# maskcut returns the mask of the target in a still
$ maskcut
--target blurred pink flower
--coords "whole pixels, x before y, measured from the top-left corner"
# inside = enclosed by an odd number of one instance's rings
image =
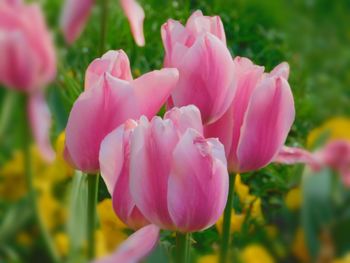
[[[202,134],[202,124],[199,109],[192,105],[180,108],[174,108],[166,113],[163,119],[155,116],[150,122],[144,116],[137,122],[130,120],[106,136],[101,145],[100,155],[101,173],[113,198],[114,209],[123,221],[125,214],[131,215],[136,211],[141,214],[152,224],[141,229],[132,236],[118,249],[116,253],[105,259],[97,262],[118,262],[121,258],[124,263],[136,262],[149,253],[153,247],[147,245],[147,250],[139,249],[137,243],[148,240],[153,244],[154,239],[158,238],[159,228],[184,232],[193,232],[203,230],[213,225],[220,217],[226,204],[228,189],[228,175],[223,145],[216,139],[205,139]],[[129,253],[125,253],[125,246],[130,249]],[[150,231],[149,235],[144,233]]]
[[[101,259],[96,260],[92,263],[138,263],[150,253],[157,244],[159,237],[159,228],[154,225],[148,225],[139,230],[130,236],[113,254],[108,256]]]
[[[303,163],[310,166],[312,170],[316,171],[321,169],[324,167],[329,167],[333,169],[338,172],[341,176],[344,183],[347,187],[350,187],[350,142],[347,140],[332,140],[323,147],[319,149],[312,153],[300,148],[290,147],[284,147],[277,156],[274,161],[278,163],[289,164]]]
[[[232,101],[235,90],[233,68],[233,61],[230,53],[226,46],[226,41],[225,34],[222,22],[218,16],[212,17],[203,16],[202,11],[195,11],[184,26],[179,21],[170,20],[162,26],[161,32],[165,53],[164,65],[167,67],[174,67],[178,69],[180,78],[176,88],[174,89],[168,102],[168,107],[179,106],[177,107],[193,104],[200,109],[204,123],[211,123],[217,120],[226,112]]]
[[[93,0],[66,0],[63,9],[61,16],[60,23],[61,28],[64,34],[65,39],[68,43],[72,43],[79,37],[82,32],[84,28],[91,11],[93,5],[95,1]],[[143,23],[145,16],[144,12],[142,8],[137,2],[136,0],[120,0],[120,4],[130,24],[133,36],[137,45],[144,46],[145,43],[143,31]]]
[[[133,80],[131,76],[128,57],[123,51],[109,51],[100,59],[96,60],[87,68],[85,90],[79,97],[74,104],[69,117],[66,129],[66,159],[69,161],[78,169],[85,172],[95,172],[99,170],[98,156],[101,142],[106,135],[130,118],[139,118],[142,114],[150,118],[156,114],[167,99],[171,91],[175,86],[178,80],[178,71],[175,69],[165,69],[153,71]]]
[[[293,96],[287,80],[289,73],[289,67],[287,63],[283,63],[279,65],[270,73],[264,73],[264,68],[253,64],[250,60],[246,58],[236,57],[234,61],[235,67],[235,75],[237,79],[237,88],[236,93],[229,109],[218,121],[205,127],[205,137],[218,137],[225,146],[226,155],[228,160],[229,171],[234,172],[245,172],[259,169],[265,166],[271,162],[279,152],[283,146],[290,129],[294,121],[295,113]]]
[[[28,104],[28,110],[30,123],[33,133],[34,138],[38,145],[45,159],[50,160],[54,159],[54,151],[52,150],[49,138],[49,132],[51,121],[51,116],[43,94],[43,90],[47,84],[55,78],[56,74],[56,62],[55,51],[51,36],[45,23],[40,7],[36,4],[27,5],[18,0],[8,0],[0,2],[0,83],[9,88],[27,93],[29,97]]]
[[[55,78],[56,74],[56,62],[55,51],[51,36],[48,30],[40,8],[37,4],[24,5],[19,1],[0,1],[0,8],[0,82],[6,86],[13,89],[23,91],[30,93],[41,89]]]
[[[334,140],[325,145],[326,146],[315,153],[317,157],[321,162],[323,164],[330,167],[335,170],[338,171],[342,178],[344,183],[348,187],[350,187],[350,142],[345,140]]]

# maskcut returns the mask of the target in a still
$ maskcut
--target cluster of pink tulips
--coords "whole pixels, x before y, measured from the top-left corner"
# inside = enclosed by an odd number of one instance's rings
[[[87,173],[100,172],[112,197],[114,210],[121,220],[131,228],[140,229],[110,258],[105,259],[106,262],[135,262],[147,254],[154,246],[148,246],[144,250],[135,248],[141,243],[158,239],[160,229],[176,231],[180,237],[184,234],[203,230],[213,225],[223,213],[228,197],[230,177],[228,171],[236,173],[260,169],[270,163],[277,156],[285,141],[294,119],[294,101],[288,82],[289,68],[287,63],[280,64],[270,73],[264,73],[264,67],[254,65],[248,58],[232,57],[226,45],[224,28],[219,17],[206,17],[198,10],[189,19],[185,27],[177,21],[170,20],[162,26],[162,38],[166,53],[164,61],[165,68],[145,74],[136,79],[132,78],[127,55],[122,51],[110,51],[91,63],[86,72],[85,89],[73,106],[66,129],[66,159],[76,168]],[[165,102],[168,109],[163,119],[155,116]],[[179,261],[187,260],[185,254]]]
[[[93,61],[86,70],[84,90],[75,102],[70,114],[66,129],[65,159],[75,168],[96,178],[100,172],[112,198],[114,211],[125,224],[136,231],[114,254],[96,262],[137,262],[150,253],[158,242],[160,230],[176,231],[178,240],[177,262],[188,263],[189,233],[205,230],[215,224],[226,208],[220,261],[227,262],[234,174],[258,170],[272,162],[291,163],[299,162],[308,163],[317,169],[320,164],[326,164],[344,173],[345,182],[350,183],[350,146],[337,142],[314,154],[299,149],[283,147],[295,118],[294,99],[288,82],[289,66],[284,62],[278,65],[269,73],[245,57],[233,57],[226,45],[225,31],[220,18],[204,16],[200,11],[195,11],[185,25],[170,19],[161,27],[161,35],[165,51],[164,68],[152,71],[134,79],[131,72],[128,56],[123,50],[109,51]],[[50,160],[55,156],[49,142],[50,114],[44,98],[44,89],[56,76],[56,57],[51,35],[48,31],[39,7],[35,4],[26,5],[19,0],[0,0],[0,83],[25,94],[33,136],[45,157]],[[61,20],[61,26],[67,42],[72,43],[82,32],[94,1],[66,0]],[[144,12],[135,0],[121,0],[120,3],[130,23],[135,42],[140,46],[144,46],[143,26]],[[163,118],[156,115],[164,105],[167,110]],[[95,203],[89,204],[93,216]],[[92,229],[96,223],[91,219]]]

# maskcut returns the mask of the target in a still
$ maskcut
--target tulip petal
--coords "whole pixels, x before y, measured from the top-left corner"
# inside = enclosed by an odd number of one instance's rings
[[[115,185],[120,175],[121,171],[123,167],[124,159],[124,125],[122,125],[107,135],[103,140],[100,147],[99,159],[101,175],[105,183],[109,193],[112,195],[114,190]]]
[[[136,118],[140,116],[140,112],[137,104],[135,104],[135,97],[133,89],[128,82],[111,77],[107,72],[98,86],[88,89],[80,95],[74,104],[69,117],[66,132],[66,143],[71,159],[77,168],[85,172],[95,172],[99,170],[99,164],[98,160],[100,144],[105,136],[129,118]],[[84,118],[83,116],[89,116]]]
[[[349,177],[350,173],[350,142],[347,140],[333,140],[327,144],[324,148],[320,150],[315,153],[324,165],[326,165],[332,168],[338,172],[341,176],[346,186],[349,187],[350,185],[349,183],[350,181]]]
[[[181,134],[185,133],[188,128],[192,128],[196,130],[201,134],[203,134],[203,126],[202,124],[200,112],[198,108],[193,105],[188,105],[190,106],[186,106],[179,108],[174,108],[166,112],[164,116],[164,119],[169,119],[173,122],[177,129]]]
[[[50,140],[51,115],[50,111],[43,94],[40,91],[30,96],[28,105],[28,109],[30,124],[33,134],[34,139],[38,146],[43,158],[48,161],[53,161],[55,157],[55,153],[52,147]]]
[[[129,139],[133,130],[138,124],[132,120],[128,120],[126,123],[107,135],[101,144],[100,154],[99,158],[100,162],[101,174],[112,197],[114,210],[120,219],[131,228],[137,229],[149,223],[145,220],[133,201],[129,188],[129,162],[130,150]]]
[[[290,69],[289,64],[287,62],[283,62],[278,65],[271,71],[269,75],[271,76],[278,77],[284,77],[287,81],[289,77]]]
[[[156,70],[145,74],[131,82],[131,85],[134,87],[138,105],[140,106],[140,111],[149,118],[151,118],[160,110],[161,106],[165,103],[169,96],[171,92],[175,87],[178,81],[179,74],[177,69],[166,68],[161,70]]]
[[[143,24],[145,16],[144,10],[142,8],[137,1],[133,0],[120,0],[120,3],[123,10],[127,18],[128,18],[132,33],[135,41],[138,46],[144,46],[145,42],[143,30]]]
[[[94,1],[95,0],[66,0],[63,9],[60,20],[60,26],[65,38],[66,42],[70,44],[74,42],[78,38],[82,32],[85,26],[87,20],[90,14]]]
[[[294,102],[292,93],[288,83],[284,78],[279,77],[277,78],[267,78],[261,82],[254,92],[250,101],[244,120],[240,139],[237,151],[237,156],[240,164],[239,171],[241,172],[258,169],[265,166],[272,161],[283,145],[294,120],[295,115]]]
[[[234,113],[234,109],[236,109],[236,107],[230,106],[226,113],[218,120],[215,122],[211,124],[207,125],[204,126],[204,137],[207,138],[218,138],[220,142],[224,145],[226,157],[229,158],[231,152],[233,135],[232,134],[235,126],[234,125],[234,121],[233,117]],[[232,150],[232,155],[234,154]]]
[[[226,160],[223,145],[216,139],[205,139],[196,131],[192,129],[188,129],[179,142],[174,150],[172,167],[168,184],[168,204],[171,217],[175,224],[177,229],[184,232],[190,232],[202,230],[208,228],[216,222],[222,214],[226,203],[228,191],[228,174],[226,166]]]
[[[85,80],[85,89],[98,85],[100,78],[103,77],[104,73],[108,72],[112,76],[124,80],[131,81],[132,79],[130,65],[128,57],[122,49],[117,51],[109,51],[100,58],[95,59],[88,67],[86,71]]]
[[[186,24],[186,28],[192,35],[197,36],[201,34],[206,34],[204,33],[208,32],[212,34],[218,38],[226,45],[226,37],[223,24],[220,17],[218,16],[208,17],[210,16],[203,16],[203,13],[199,10],[197,10],[190,16]]]
[[[178,139],[178,135],[171,120],[163,121],[158,117],[154,117],[150,123],[144,117],[140,119],[139,127],[135,128],[132,138],[130,164],[130,186],[132,196],[137,206],[146,219],[164,229],[172,229],[172,222],[168,211],[167,200],[168,180],[173,149],[175,148]]]
[[[28,43],[24,37],[23,33],[17,32],[6,33],[4,32],[0,32],[0,58],[1,56],[0,65],[0,82],[11,88],[19,90],[30,90],[34,88],[33,86],[35,73],[38,69],[39,66],[35,58],[35,54],[30,50],[28,50]]]
[[[95,260],[94,263],[137,263],[144,258],[153,250],[157,243],[159,239],[159,234],[160,230],[157,226],[153,225],[148,225],[139,230],[130,236],[117,250],[114,254],[98,260]]]
[[[252,95],[257,86],[258,81],[263,77],[264,67],[257,66],[252,63],[249,59],[241,57],[236,57],[234,61],[235,65],[235,70],[237,77],[237,87],[235,96],[231,105],[230,113],[232,112],[233,124],[232,135],[232,139],[229,153],[228,157],[229,161],[229,171],[236,171],[238,167],[234,167],[237,162],[237,149],[239,141],[241,134],[241,128],[243,123],[244,117],[246,112]]]
[[[178,84],[172,93],[172,100],[177,107],[193,104],[199,108],[201,112],[203,122],[207,124],[215,121],[223,115],[231,104],[234,95],[235,87],[233,84],[233,62],[230,53],[225,45],[217,38],[209,33],[197,40],[193,46],[188,51],[185,55],[178,59],[174,66],[178,68],[180,76]]]
[[[170,67],[171,65],[171,61],[173,50],[173,46],[177,43],[183,43],[184,46],[190,36],[189,35],[189,34],[185,28],[180,22],[170,19],[166,22],[166,23],[162,25],[161,30],[161,35],[163,43],[165,50],[164,66],[166,67]]]
[[[279,152],[278,154],[273,161],[277,163],[288,164],[288,165],[292,164],[296,164],[299,163],[311,165],[315,167],[319,165],[319,160],[311,153],[301,148],[291,147],[284,146]]]

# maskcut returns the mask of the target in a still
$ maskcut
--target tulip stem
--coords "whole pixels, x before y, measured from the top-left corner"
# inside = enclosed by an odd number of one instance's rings
[[[175,262],[182,263],[189,263],[190,261],[190,254],[191,238],[191,234],[189,233],[184,233],[176,232],[176,255],[177,261]]]
[[[16,101],[17,93],[17,92],[11,90],[7,90],[4,98],[2,104],[0,120],[0,141],[1,143],[4,137],[5,137],[5,133],[10,120],[11,115]]]
[[[222,263],[227,263],[229,247],[230,246],[231,226],[231,216],[232,212],[233,204],[234,189],[235,175],[231,174],[230,176],[229,174],[229,190],[227,202],[224,213],[223,230],[223,234],[221,247],[220,254],[220,258],[219,262]]]
[[[25,176],[28,192],[28,197],[34,213],[36,223],[39,228],[40,233],[46,247],[48,253],[52,262],[56,263],[60,261],[58,253],[56,249],[48,231],[40,215],[37,200],[36,192],[33,183],[33,172],[31,150],[30,151],[31,143],[31,136],[30,125],[28,119],[26,115],[27,111],[26,108],[28,99],[26,95],[22,95],[23,98],[21,102],[24,106],[22,110],[24,127],[22,127],[23,135],[22,139],[24,162],[24,170]]]
[[[93,259],[95,256],[95,241],[96,217],[97,219],[96,212],[96,207],[98,190],[99,174],[89,174],[87,175],[88,185],[88,189],[87,222],[87,231],[88,259]]]
[[[99,49],[100,55],[103,55],[105,51],[106,47],[106,33],[107,29],[108,11],[108,0],[100,0],[100,14],[101,18],[100,23],[100,45]]]

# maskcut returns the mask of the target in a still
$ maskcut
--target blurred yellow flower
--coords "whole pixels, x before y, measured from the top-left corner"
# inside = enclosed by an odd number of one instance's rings
[[[31,152],[32,167],[33,173],[33,184],[37,192],[39,213],[44,223],[51,232],[66,221],[66,209],[61,202],[54,194],[54,189],[55,185],[71,177],[73,173],[73,169],[68,166],[63,159],[64,139],[64,132],[58,136],[56,143],[56,158],[53,163],[48,163],[43,160],[36,146],[32,146],[30,150]],[[15,151],[12,158],[0,169],[0,196],[6,200],[15,201],[25,196],[27,192],[23,159],[23,152],[19,151]]]
[[[7,162],[3,166],[0,170],[0,197],[8,201],[15,201],[25,196],[27,190],[26,183],[25,179],[23,175],[23,154],[19,151],[15,151],[13,154],[12,159]]]
[[[235,178],[235,191],[239,197],[240,200],[243,204],[244,200],[247,200],[247,198],[249,195],[249,187],[242,182],[240,174],[237,174]]]
[[[219,258],[218,255],[213,254],[211,255],[206,255],[199,258],[198,263],[217,263]]]
[[[342,258],[333,260],[333,262],[331,263],[350,263],[350,252],[348,253],[343,257]]]
[[[235,232],[240,232],[245,219],[245,215],[243,214],[236,214],[234,210],[232,208],[231,221],[231,234]],[[223,216],[221,216],[218,221],[217,220],[216,226],[220,234],[222,234],[223,224]]]
[[[68,235],[62,232],[59,232],[54,235],[54,240],[57,250],[60,255],[64,257],[68,255],[69,249],[69,240]]]
[[[316,128],[309,133],[307,140],[307,144],[308,148],[312,148],[320,137],[326,135],[327,140],[333,140],[337,139],[350,140],[350,119],[348,118],[340,117],[336,117],[331,119],[330,119],[320,126],[321,127]]]
[[[301,191],[302,190],[298,187],[290,190],[287,194],[285,198],[285,202],[288,209],[292,211],[294,211],[300,208],[302,200]]]
[[[106,249],[106,252],[113,252],[119,244],[120,244],[129,236],[125,232],[128,228],[115,214],[113,208],[111,199],[105,199],[97,205],[97,210],[100,222],[100,228],[103,238]]]
[[[96,258],[101,258],[107,255],[113,251],[108,251],[106,244],[105,236],[103,232],[99,229],[95,231],[95,240],[96,240],[95,244]]]
[[[299,260],[301,262],[305,263],[310,262],[310,256],[307,249],[306,245],[305,236],[303,229],[299,228],[298,228],[295,235],[294,241],[292,247],[292,252]]]
[[[250,216],[256,220],[258,221],[262,221],[264,220],[262,211],[261,206],[261,198],[254,198],[254,201],[253,199],[250,212]]]
[[[140,69],[136,68],[133,70],[133,74],[136,79],[138,77],[141,76],[141,72]]]
[[[241,253],[241,257],[242,263],[274,263],[275,261],[273,258],[266,249],[262,246],[258,244],[253,244],[244,248],[242,252]]]
[[[20,232],[16,237],[16,239],[17,243],[25,247],[27,247],[31,245],[32,245],[33,241],[32,237],[29,233],[25,232]]]
[[[267,225],[265,228],[266,231],[269,237],[272,239],[276,238],[276,237],[278,233],[278,228],[274,225]]]
[[[67,214],[66,209],[50,192],[45,192],[40,194],[38,201],[39,213],[44,223],[47,227],[49,230],[53,230],[57,227],[65,223]]]

